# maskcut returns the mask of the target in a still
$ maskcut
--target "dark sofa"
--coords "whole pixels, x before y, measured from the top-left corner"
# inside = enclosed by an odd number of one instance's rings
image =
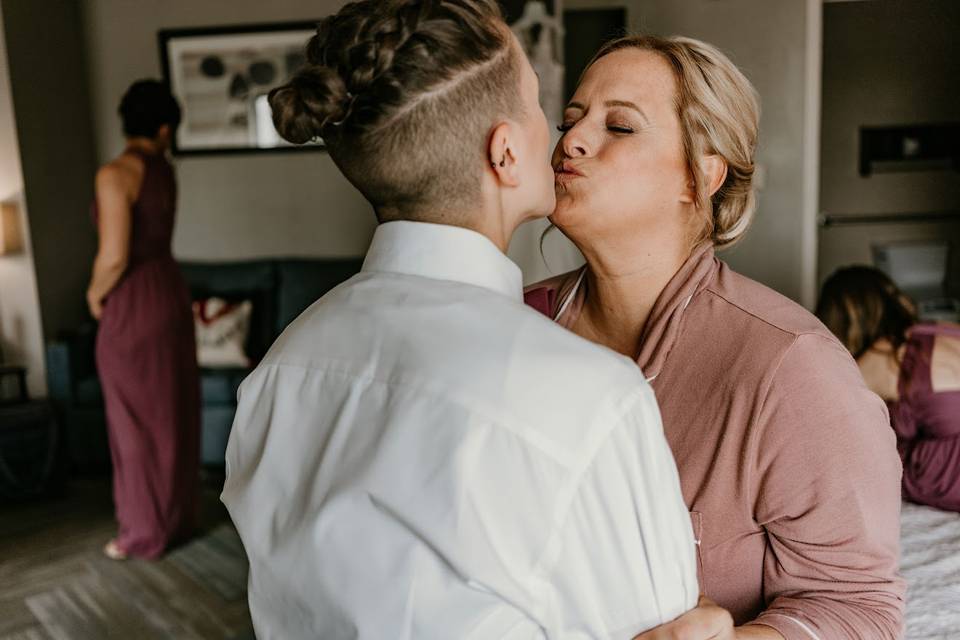
[[[363,259],[269,259],[227,263],[184,262],[180,264],[194,299],[218,296],[232,301],[251,300],[253,305],[247,353],[255,364],[288,324],[323,294],[359,271]],[[102,397],[94,362],[95,325],[88,325],[47,345],[48,378],[50,395],[61,415],[72,465],[81,471],[98,469],[110,464]],[[202,369],[201,374],[202,398],[202,462],[206,465],[222,466],[227,441],[235,412],[237,389],[249,370],[245,369]]]

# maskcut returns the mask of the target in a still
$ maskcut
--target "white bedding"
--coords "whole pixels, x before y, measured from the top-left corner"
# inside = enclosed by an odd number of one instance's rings
[[[903,502],[901,522],[901,570],[908,583],[906,618],[906,640],[960,640],[960,514]]]

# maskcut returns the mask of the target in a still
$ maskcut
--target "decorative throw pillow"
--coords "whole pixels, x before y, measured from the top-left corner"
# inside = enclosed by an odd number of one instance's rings
[[[244,348],[249,333],[252,302],[248,300],[237,303],[231,303],[218,297],[193,301],[193,307],[196,335],[198,365],[207,368],[228,368],[235,367],[248,368],[251,364]]]

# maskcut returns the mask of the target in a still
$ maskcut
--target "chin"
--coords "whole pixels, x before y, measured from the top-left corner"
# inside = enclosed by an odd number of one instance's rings
[[[553,212],[555,204],[552,199],[548,202],[544,202],[539,206],[529,209],[526,213],[522,221],[525,222],[542,219],[548,217]]]
[[[548,218],[555,225],[561,227],[578,218],[578,212],[568,198],[562,197],[558,197],[553,211]]]

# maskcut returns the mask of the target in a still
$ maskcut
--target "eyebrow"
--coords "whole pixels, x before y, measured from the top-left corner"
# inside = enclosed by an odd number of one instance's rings
[[[649,125],[649,119],[641,108],[633,102],[622,100],[610,100],[603,103],[605,107],[623,107],[635,110]],[[577,109],[584,112],[586,110],[585,106],[580,103],[572,102],[567,105],[566,109]]]

